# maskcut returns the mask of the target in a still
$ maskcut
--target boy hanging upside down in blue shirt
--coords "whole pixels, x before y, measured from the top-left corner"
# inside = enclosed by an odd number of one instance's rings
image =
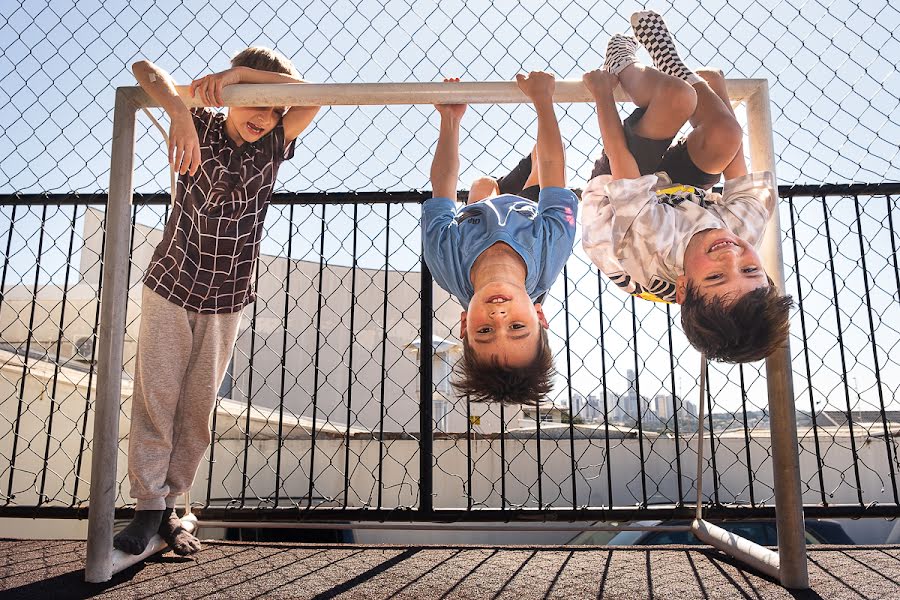
[[[573,250],[578,198],[566,188],[564,152],[552,99],[555,83],[553,75],[534,71],[529,76],[517,75],[519,88],[533,101],[538,119],[536,154],[540,188],[538,203],[515,195],[470,194],[467,206],[456,208],[459,161],[458,151],[460,122],[467,105],[436,105],[441,117],[440,133],[431,171],[433,197],[424,203],[422,215],[424,258],[437,283],[457,298],[463,307],[460,335],[464,349],[453,386],[473,400],[536,404],[552,389],[553,363],[547,335],[548,323],[538,299],[551,287]]]

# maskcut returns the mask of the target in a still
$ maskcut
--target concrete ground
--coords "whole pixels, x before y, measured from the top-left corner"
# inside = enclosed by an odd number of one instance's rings
[[[900,598],[900,546],[809,546],[810,590],[788,591],[769,578],[708,547],[530,547],[345,545],[252,543],[209,541],[195,557],[184,558],[168,553],[118,574],[107,584],[88,584],[83,581],[84,542],[0,540],[0,598],[145,598],[154,596],[172,598],[511,598],[518,600],[537,598],[673,598],[679,600],[721,598],[768,599]]]

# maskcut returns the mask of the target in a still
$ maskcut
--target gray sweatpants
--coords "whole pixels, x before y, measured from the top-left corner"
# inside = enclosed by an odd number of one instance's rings
[[[137,500],[137,510],[159,510],[174,506],[177,496],[189,490],[200,462],[210,441],[209,417],[231,358],[240,323],[241,313],[203,314],[189,311],[170,302],[144,285],[142,296],[142,314],[137,350],[135,380],[129,439],[128,470],[132,497]]]

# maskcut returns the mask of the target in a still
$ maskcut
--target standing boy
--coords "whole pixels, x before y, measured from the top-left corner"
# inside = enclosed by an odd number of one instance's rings
[[[551,287],[572,252],[578,198],[566,188],[564,152],[552,99],[555,83],[553,75],[533,71],[528,77],[517,75],[518,86],[533,102],[538,118],[537,156],[540,191],[538,203],[512,194],[483,197],[457,209],[456,204],[459,163],[459,128],[467,105],[437,105],[442,125],[431,171],[433,197],[424,203],[422,214],[424,256],[437,284],[455,296],[463,306],[460,335],[464,350],[454,386],[473,400],[535,404],[552,389],[553,363],[547,335],[548,322],[537,299]]]
[[[158,532],[177,554],[196,553],[201,543],[182,528],[174,509],[176,498],[190,489],[197,469],[210,440],[208,420],[234,348],[243,307],[256,300],[252,285],[266,210],[271,199],[279,166],[294,155],[294,140],[311,122],[319,107],[232,107],[224,114],[205,108],[188,110],[176,92],[174,81],[166,72],[146,60],[133,64],[133,71],[142,88],[165,109],[170,119],[169,161],[179,175],[173,209],[144,278],[141,324],[138,343],[128,458],[131,494],[137,501],[134,519],[114,539],[114,547],[132,554],[141,554],[152,536]],[[233,57],[230,69],[193,81],[190,92],[207,106],[222,106],[222,87],[237,83],[303,83],[289,60],[272,50],[252,46]]]

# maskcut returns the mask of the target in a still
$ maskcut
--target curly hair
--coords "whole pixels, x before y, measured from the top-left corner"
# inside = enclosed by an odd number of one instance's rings
[[[688,282],[685,296],[681,309],[681,321],[684,332],[693,347],[706,354],[708,359],[722,362],[741,363],[764,359],[777,349],[786,345],[789,332],[789,312],[793,302],[790,296],[780,294],[769,277],[769,287],[754,289],[729,305],[721,295],[705,298],[700,295],[698,287]]]
[[[537,405],[553,388],[553,378],[556,373],[546,329],[541,328],[538,351],[534,359],[527,365],[515,368],[502,366],[496,356],[488,361],[478,361],[466,338],[463,339],[463,353],[454,370],[456,377],[452,383],[460,395],[468,395],[473,402],[502,402],[513,404]]]
[[[291,61],[279,52],[265,47],[249,47],[234,56],[231,60],[232,67],[246,67],[258,70],[280,73],[296,77],[300,76]]]

